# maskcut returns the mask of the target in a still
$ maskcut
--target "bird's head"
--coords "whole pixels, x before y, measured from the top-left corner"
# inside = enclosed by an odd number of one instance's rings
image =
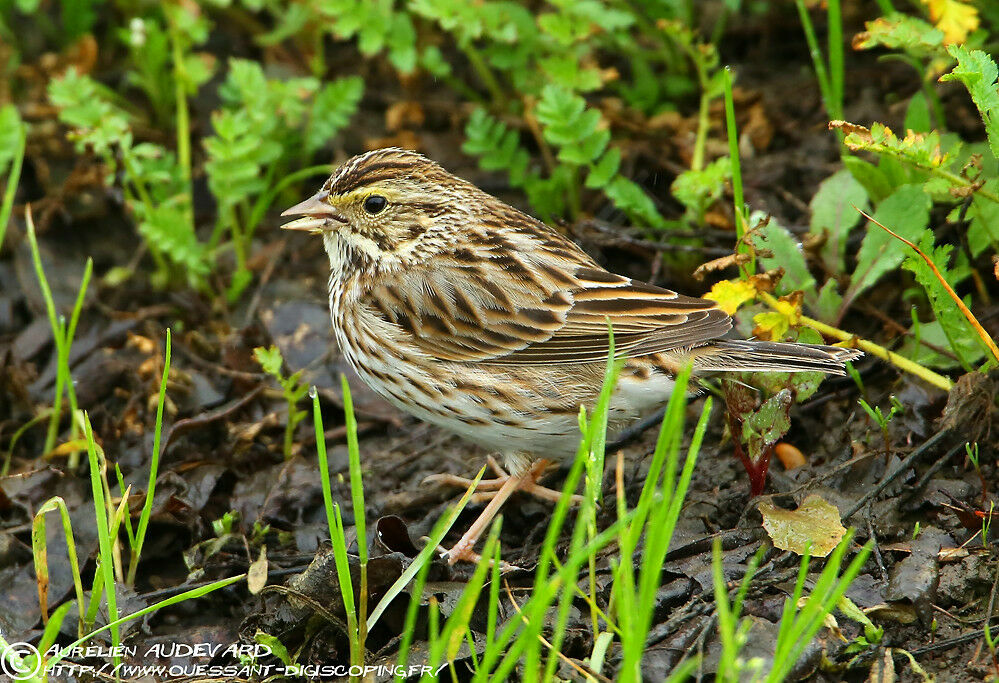
[[[472,185],[450,174],[434,162],[417,153],[396,148],[384,148],[353,157],[338,167],[315,195],[283,212],[281,216],[303,216],[281,226],[286,229],[308,231],[321,234],[332,259],[335,251],[354,262],[355,267],[371,265],[381,268],[404,267],[424,260],[456,243],[459,238],[454,228],[464,223],[472,210],[470,199],[478,199],[481,192]]]

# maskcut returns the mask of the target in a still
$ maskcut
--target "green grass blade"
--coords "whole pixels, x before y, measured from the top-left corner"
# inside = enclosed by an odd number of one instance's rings
[[[85,414],[84,418],[85,436],[87,445],[91,484],[98,535],[100,564],[99,570],[107,604],[109,621],[113,624],[118,618],[114,572],[114,560],[107,509],[107,504],[101,474],[101,469],[89,415]],[[116,647],[120,645],[119,628],[115,625],[110,628],[111,634],[112,646]],[[115,664],[119,661],[121,657],[115,657]]]
[[[161,441],[163,414],[166,397],[166,391],[171,362],[172,339],[169,327],[166,332],[164,363],[160,386],[155,420],[153,446],[151,455],[149,476],[144,503],[140,515],[135,535],[135,542],[131,556],[127,580],[128,585],[134,585],[135,577],[151,515],[161,453]]]

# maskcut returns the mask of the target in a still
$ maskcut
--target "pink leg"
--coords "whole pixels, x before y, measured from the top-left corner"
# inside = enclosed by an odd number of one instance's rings
[[[534,483],[534,475],[533,468],[519,475],[508,477],[482,512],[460,539],[447,553],[448,564],[452,565],[459,561],[467,561],[474,562],[480,558],[472,550],[482,534],[487,528],[502,506],[510,496],[527,482]]]
[[[476,562],[481,558],[471,550],[490,524],[508,498],[516,491],[522,491],[551,502],[557,502],[562,493],[537,485],[537,479],[542,476],[552,463],[543,459],[536,462],[526,471],[517,475],[509,475],[489,482],[490,488],[497,482],[502,482],[498,489],[487,494],[490,498],[487,506],[451,550],[447,551],[448,561],[452,565],[459,561]],[[572,495],[571,503],[577,503],[582,500],[580,496]],[[484,482],[480,482],[480,487]]]

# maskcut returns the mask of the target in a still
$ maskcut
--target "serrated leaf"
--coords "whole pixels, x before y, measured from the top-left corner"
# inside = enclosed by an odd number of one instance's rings
[[[949,73],[941,76],[940,81],[960,80],[968,90],[984,122],[988,139],[993,155],[999,160],[999,88],[997,88],[997,77],[999,69],[990,56],[981,50],[970,50],[960,45],[950,45],[947,51],[958,61],[958,65]]]
[[[814,557],[826,557],[841,541],[846,531],[841,522],[838,509],[816,494],[810,494],[795,511],[791,511],[778,507],[768,500],[761,501],[757,506],[763,518],[763,524],[775,547],[802,555],[807,551]]]
[[[328,143],[347,123],[356,112],[364,90],[364,83],[360,77],[353,76],[338,79],[323,86],[316,95],[312,103],[308,126],[305,133],[305,145],[308,152],[313,153]]]
[[[930,17],[936,28],[943,32],[945,44],[963,43],[967,38],[969,34],[977,30],[980,22],[977,8],[967,3],[956,0],[921,0],[929,9]]]
[[[604,189],[605,194],[618,209],[629,215],[632,219],[646,224],[652,227],[664,227],[666,222],[655,206],[654,202],[642,188],[632,181],[618,174]]]
[[[923,57],[941,54],[943,48],[944,32],[923,20],[909,15],[895,12],[865,23],[865,31],[856,35],[852,42],[853,48],[859,50],[881,46],[895,50],[903,50],[914,56]]]
[[[906,254],[907,247],[876,225],[868,223],[866,233],[857,256],[857,263],[849,288],[850,300],[874,284],[883,275],[898,268]],[[878,206],[873,216],[876,220],[910,241],[916,241],[928,225],[931,201],[919,185],[904,185],[896,190]]]
[[[769,398],[743,421],[742,425],[743,429],[742,438],[747,448],[747,455],[753,463],[758,462],[765,452],[785,434],[790,427],[790,420],[789,411],[793,401],[791,393],[788,389],[783,389]]]
[[[280,350],[275,344],[268,347],[254,347],[254,357],[266,373],[276,378],[281,378],[281,368],[284,361]]]
[[[591,166],[590,170],[585,182],[585,186],[590,189],[598,189],[604,187],[618,171],[620,166],[621,154],[619,148],[611,148],[605,153],[601,159]]]
[[[984,347],[971,359],[967,358],[959,340],[976,340],[980,338],[967,319],[958,308],[942,283],[925,260],[906,245],[903,267],[913,273],[918,283],[923,287],[935,316],[948,340],[947,346],[960,358],[969,363],[985,353]],[[953,245],[934,246],[934,237],[932,231],[927,228],[918,240],[911,240],[917,243],[920,249],[936,266],[941,275],[953,288],[959,284],[960,275],[953,273],[949,267]]]
[[[867,151],[882,155],[881,170],[890,170],[885,163],[894,160],[927,168],[936,168],[946,166],[951,156],[942,150],[940,133],[933,131],[925,134],[909,131],[903,138],[899,138],[890,128],[879,122],[872,123],[870,130],[858,125],[840,121],[830,122],[830,126],[845,131],[844,144],[853,151]],[[896,184],[900,184],[905,176],[900,167],[895,176]]]

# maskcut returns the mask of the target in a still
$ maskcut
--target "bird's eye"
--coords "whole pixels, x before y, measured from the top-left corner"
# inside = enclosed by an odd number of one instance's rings
[[[387,206],[387,201],[385,197],[378,195],[371,195],[365,199],[363,207],[366,212],[373,215],[382,211]]]

